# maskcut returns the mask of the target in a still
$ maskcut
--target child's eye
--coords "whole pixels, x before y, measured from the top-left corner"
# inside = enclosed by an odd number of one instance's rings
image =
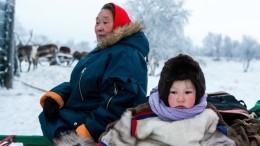
[[[169,92],[172,94],[178,94],[176,93],[178,92],[174,91]]]
[[[193,92],[191,91],[186,91],[185,94],[191,94]]]

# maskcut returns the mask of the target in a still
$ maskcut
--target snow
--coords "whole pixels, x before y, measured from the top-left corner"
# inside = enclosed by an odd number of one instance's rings
[[[57,66],[43,66],[39,65],[37,69],[29,72],[22,72],[19,77],[15,77],[13,88],[8,90],[4,88],[0,88],[0,117],[0,135],[8,135],[12,134],[21,135],[42,135],[41,129],[38,120],[38,115],[42,110],[39,103],[40,98],[44,92],[24,85],[26,83],[44,90],[48,90],[64,81],[68,81],[72,70],[75,63],[71,67]],[[218,62],[212,60],[208,58],[196,58],[200,63],[206,79],[206,85],[207,89],[206,92],[225,91],[236,96],[237,99],[246,101],[245,102],[250,110],[260,98],[260,92],[257,91],[260,89],[260,60],[254,60],[251,65],[250,69],[247,73],[243,72],[243,63],[236,61],[230,61],[228,62],[223,60]],[[153,87],[157,85],[160,76],[149,76],[148,83],[148,94]],[[162,62],[159,69],[156,71],[158,75],[164,62]]]

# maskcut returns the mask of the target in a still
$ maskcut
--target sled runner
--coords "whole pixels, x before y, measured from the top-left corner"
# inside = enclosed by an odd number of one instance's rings
[[[50,140],[43,136],[29,136],[13,135],[0,135],[0,146],[8,146],[12,143],[22,143],[23,145],[24,146],[54,146],[53,142],[50,141]]]

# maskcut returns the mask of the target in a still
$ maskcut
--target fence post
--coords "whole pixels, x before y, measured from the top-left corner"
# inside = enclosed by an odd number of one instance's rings
[[[5,44],[7,50],[8,56],[7,55],[8,61],[7,59],[8,64],[7,71],[5,79],[5,83],[4,83],[6,88],[9,89],[13,87],[13,83],[14,69],[13,71],[14,65],[14,50],[15,48],[13,38],[14,23],[15,5],[15,0],[7,0],[6,15],[6,39],[7,41],[6,46]]]

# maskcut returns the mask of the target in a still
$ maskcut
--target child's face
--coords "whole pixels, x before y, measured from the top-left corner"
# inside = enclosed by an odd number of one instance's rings
[[[196,91],[195,87],[191,81],[189,80],[184,80],[180,81],[174,81],[170,89],[170,92],[168,96],[168,102],[170,106],[170,107],[179,108],[190,108],[194,106],[196,97]]]

